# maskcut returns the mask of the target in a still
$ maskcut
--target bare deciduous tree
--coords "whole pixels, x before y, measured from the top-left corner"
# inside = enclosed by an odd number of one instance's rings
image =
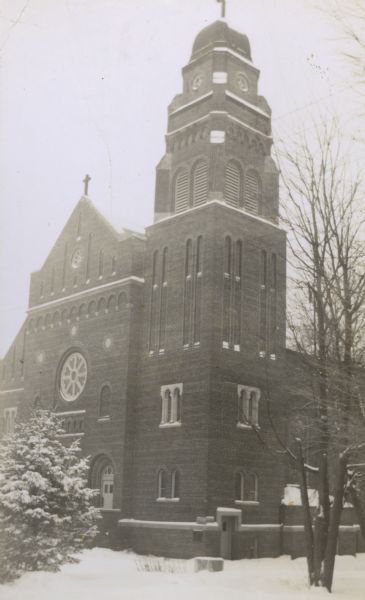
[[[279,155],[285,199],[284,221],[289,231],[290,263],[292,271],[292,288],[295,308],[289,316],[292,339],[305,367],[305,376],[303,382],[303,398],[310,407],[311,419],[307,424],[311,429],[311,442],[308,451],[316,472],[319,504],[313,524],[309,510],[303,450],[303,429],[297,433],[295,443],[295,456],[297,472],[300,476],[305,523],[309,577],[311,583],[325,586],[331,590],[339,527],[345,492],[358,502],[358,512],[361,506],[357,490],[358,470],[348,469],[348,463],[363,449],[365,437],[364,406],[361,394],[361,362],[363,358],[363,327],[365,315],[365,257],[363,200],[359,175],[353,173],[344,152],[335,120],[331,125],[321,125],[310,138],[305,134],[293,149],[279,150]],[[330,490],[335,496],[331,507]]]

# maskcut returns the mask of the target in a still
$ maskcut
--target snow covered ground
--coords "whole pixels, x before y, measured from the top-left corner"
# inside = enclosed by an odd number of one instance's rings
[[[302,600],[323,598],[349,600],[365,600],[365,553],[356,557],[337,557],[334,590],[331,596],[323,589],[308,589],[306,581],[306,571],[304,558],[292,561],[288,558],[245,560],[224,563],[224,572],[212,573],[205,571],[193,573],[193,561],[175,560],[139,556],[125,552],[116,552],[106,549],[97,548],[83,552],[80,564],[64,566],[60,572],[56,574],[41,572],[27,574],[17,581],[11,584],[0,586],[0,600],[185,600],[243,600],[247,599],[264,600]],[[157,572],[151,569],[164,569]]]

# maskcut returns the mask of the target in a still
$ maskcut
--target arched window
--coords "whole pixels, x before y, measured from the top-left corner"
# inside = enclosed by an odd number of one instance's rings
[[[245,178],[245,183],[244,206],[245,210],[254,214],[258,214],[260,212],[261,198],[261,182],[259,177],[257,173],[252,169],[247,171]]]
[[[171,497],[176,499],[180,498],[180,473],[178,469],[176,469],[172,471],[171,480]]]
[[[258,498],[258,479],[256,474],[255,473],[251,473],[247,475],[246,476],[246,488],[244,497],[245,501],[257,502]]]
[[[182,169],[176,174],[174,184],[174,192],[173,190],[174,198],[174,203],[175,213],[182,212],[188,208],[189,204],[189,178],[187,169]]]
[[[33,405],[34,410],[40,410],[42,407],[41,403],[41,399],[39,395],[37,395],[34,400]]]
[[[88,315],[91,316],[95,315],[96,309],[96,303],[95,301],[91,301],[89,304],[88,309]]]
[[[116,297],[115,295],[111,295],[108,300],[108,302],[107,307],[109,312],[112,312],[110,311],[115,310],[117,301],[116,302]]]
[[[170,389],[166,389],[163,391],[162,402],[162,411],[161,424],[165,424],[170,422],[171,418],[171,408],[172,400],[171,393]]]
[[[178,425],[181,423],[182,401],[182,393],[183,387],[181,383],[175,384],[165,385],[161,387],[161,400],[162,404],[161,415],[161,426],[170,425]]]
[[[259,416],[259,407],[260,391],[258,388],[254,388],[238,385],[238,426],[249,427],[253,425],[258,426]]]
[[[193,206],[198,206],[205,203],[208,197],[208,164],[204,161],[200,161],[193,167],[192,176],[192,190]]]
[[[179,387],[176,387],[173,392],[172,402],[171,413],[171,422],[180,422],[181,420],[181,395]]]
[[[111,390],[109,386],[108,385],[104,385],[101,390],[100,394],[99,409],[99,416],[101,417],[105,417],[110,416],[111,400]]]
[[[105,312],[106,306],[106,301],[104,297],[103,297],[99,299],[97,307],[98,313],[101,314]]]
[[[51,325],[52,321],[52,315],[49,313],[48,312],[45,318],[45,326],[48,327]]]
[[[71,307],[70,316],[71,321],[75,321],[78,315],[78,310],[76,306]]]
[[[127,296],[125,292],[123,292],[119,294],[118,299],[118,309],[120,310],[126,307],[127,301]]]
[[[86,317],[87,313],[87,307],[85,303],[83,303],[80,305],[79,312],[79,318],[81,319]]]
[[[158,474],[158,488],[157,495],[160,499],[169,497],[168,496],[168,475],[166,470],[165,469],[161,469]]]
[[[226,203],[234,207],[238,207],[241,205],[242,187],[242,173],[240,167],[233,161],[229,161],[226,166],[225,173],[224,195],[224,199]]]

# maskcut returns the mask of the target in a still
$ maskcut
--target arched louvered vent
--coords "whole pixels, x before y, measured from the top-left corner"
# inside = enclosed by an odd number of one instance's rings
[[[226,203],[234,207],[238,207],[240,205],[241,185],[241,173],[239,167],[233,162],[229,162],[226,167],[225,174],[224,198]]]
[[[189,204],[189,187],[188,170],[181,170],[177,175],[175,180],[174,195],[175,213],[181,212],[187,209]]]
[[[193,173],[193,206],[199,206],[207,201],[208,193],[208,164],[202,161],[195,166]]]
[[[259,210],[260,191],[260,183],[259,178],[255,171],[249,170],[246,175],[245,180],[245,197],[244,208],[249,212],[256,214],[258,214]]]

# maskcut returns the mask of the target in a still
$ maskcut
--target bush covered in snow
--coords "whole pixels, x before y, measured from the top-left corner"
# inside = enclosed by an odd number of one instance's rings
[[[4,437],[0,444],[0,581],[7,581],[17,578],[23,571],[44,570],[57,570],[62,563],[75,561],[73,554],[85,546],[97,533],[96,522],[98,512],[91,503],[95,492],[87,487],[88,460],[79,456],[80,450],[78,442],[73,442],[68,448],[61,443],[59,436],[63,431],[59,425],[59,420],[54,414],[44,411],[36,411],[28,421],[16,425],[14,433]]]

